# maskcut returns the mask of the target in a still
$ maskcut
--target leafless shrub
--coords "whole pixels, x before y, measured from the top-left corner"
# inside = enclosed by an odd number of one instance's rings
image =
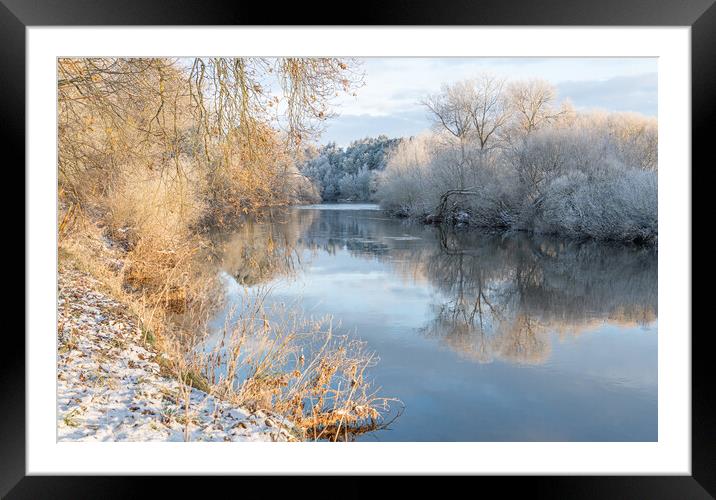
[[[256,293],[245,291],[241,301],[227,317],[227,322],[217,336],[206,339],[202,362],[202,371],[214,391],[222,397],[254,410],[265,410],[282,416],[308,439],[347,440],[358,434],[373,430],[381,426],[390,401],[394,400],[378,396],[367,377],[366,370],[377,362],[375,355],[367,351],[364,343],[345,336],[335,335],[328,318],[317,320],[301,317],[294,311],[279,307],[269,308],[265,305],[267,290]]]

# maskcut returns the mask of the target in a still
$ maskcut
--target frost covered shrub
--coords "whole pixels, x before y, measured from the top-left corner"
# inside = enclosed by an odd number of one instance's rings
[[[441,93],[428,98],[424,104],[434,116],[435,131],[403,142],[389,154],[386,170],[377,177],[376,198],[383,208],[397,215],[415,217],[435,222],[561,234],[573,237],[633,241],[657,241],[657,154],[658,132],[657,120],[632,113],[579,112],[567,105],[555,107],[555,90],[543,81],[521,82],[504,88],[488,78],[445,87]],[[476,91],[488,84],[489,92]]]
[[[480,174],[476,175],[475,190],[477,194],[457,200],[459,210],[465,210],[469,216],[469,224],[480,227],[503,228],[512,228],[517,225],[522,201],[521,193],[516,187],[518,186],[517,177],[511,169],[501,168],[486,168]]]
[[[422,215],[428,213],[432,208],[433,199],[427,193],[428,186],[436,184],[429,181],[432,156],[429,151],[431,139],[427,135],[403,141],[397,146],[388,161],[385,170],[378,175],[377,182],[377,190],[376,197],[380,202],[382,208],[398,216]]]
[[[605,240],[640,241],[656,241],[658,233],[658,217],[657,174],[653,172],[631,169],[591,178],[581,171],[573,171],[554,180],[547,189],[535,229],[540,232],[565,234],[571,236],[585,236]]]
[[[467,162],[459,163],[459,147],[442,142],[439,138],[427,136],[402,143],[390,158],[386,169],[378,179],[377,197],[383,208],[401,216],[425,217],[435,212],[444,193],[460,190],[446,202],[443,220],[483,227],[505,228],[610,240],[637,241],[655,241],[658,233],[657,200],[657,172],[640,164],[633,166],[622,163],[626,149],[618,145],[606,124],[583,120],[568,126],[546,128],[532,133],[511,148],[478,155],[473,150]]]

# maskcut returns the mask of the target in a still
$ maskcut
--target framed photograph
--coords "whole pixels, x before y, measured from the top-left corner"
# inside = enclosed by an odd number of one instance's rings
[[[17,355],[6,361],[1,492],[9,498],[127,496],[140,486],[125,476],[252,475],[440,475],[525,476],[518,484],[533,494],[576,497],[711,498],[715,493],[713,411],[709,403],[705,335],[692,335],[692,166],[706,150],[706,123],[714,115],[716,8],[711,0],[590,2],[554,1],[545,6],[516,2],[368,2],[350,19],[332,19],[321,6],[288,6],[270,14],[260,5],[205,2],[62,2],[1,0],[3,130],[9,147],[26,161],[26,337],[10,340]],[[187,479],[172,477],[166,491],[184,489]]]

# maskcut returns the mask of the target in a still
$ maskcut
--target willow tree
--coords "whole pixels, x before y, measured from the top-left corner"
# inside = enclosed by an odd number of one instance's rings
[[[61,58],[58,64],[59,181],[64,194],[75,201],[96,200],[128,172],[153,173],[164,179],[183,179],[184,183],[200,184],[212,210],[235,209],[286,202],[291,193],[291,184],[301,182],[291,159],[300,144],[318,133],[331,112],[332,99],[342,92],[350,92],[362,80],[354,61],[334,58],[197,58],[191,59]]]

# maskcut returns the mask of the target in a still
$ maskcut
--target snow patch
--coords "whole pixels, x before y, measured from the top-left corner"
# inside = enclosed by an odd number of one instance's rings
[[[59,275],[57,394],[57,437],[59,441],[184,441],[187,436],[190,441],[282,441],[293,440],[290,423],[274,415],[268,416],[263,412],[252,413],[206,393],[192,388],[189,394],[189,407],[187,412],[180,385],[176,380],[160,376],[160,368],[155,360],[157,353],[145,347],[140,328],[122,305],[96,290],[98,282],[87,275],[73,270],[61,269]]]

